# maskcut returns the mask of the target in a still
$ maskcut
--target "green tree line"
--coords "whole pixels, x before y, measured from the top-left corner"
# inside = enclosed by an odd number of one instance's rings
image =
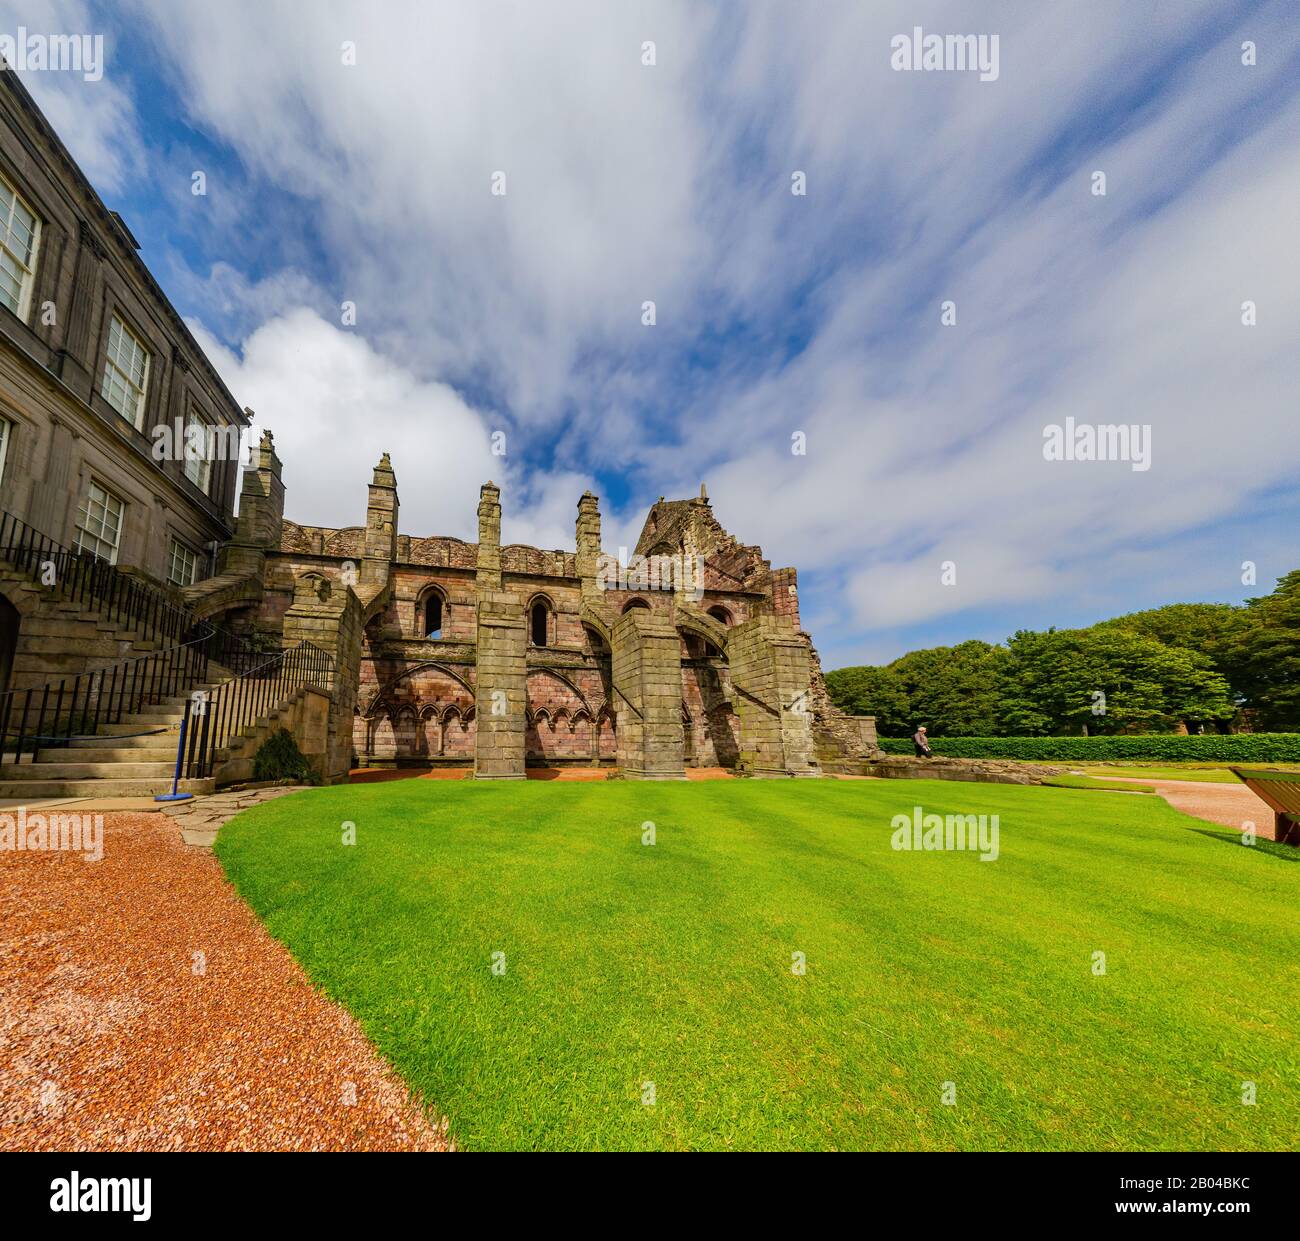
[[[1271,594],[1236,604],[1174,604],[1111,619],[1080,629],[1017,632],[1002,646],[972,639],[954,646],[912,651],[887,665],[848,667],[826,675],[832,701],[851,714],[875,715],[881,736],[906,736],[923,723],[934,736],[1035,736],[1174,731],[1182,723],[1192,731],[1224,731],[1233,720],[1245,718],[1256,731],[1300,731],[1300,569],[1283,576]]]

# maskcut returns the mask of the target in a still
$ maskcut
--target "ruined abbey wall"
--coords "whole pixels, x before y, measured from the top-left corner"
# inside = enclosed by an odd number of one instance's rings
[[[277,537],[253,557],[260,587],[257,603],[227,617],[229,626],[276,636],[292,629],[326,635],[322,643],[351,670],[345,740],[354,766],[466,767],[482,778],[520,778],[528,766],[617,766],[628,778],[680,779],[688,767],[725,767],[759,775],[818,775],[827,750],[852,746],[853,728],[825,728],[818,715],[833,711],[816,683],[819,671],[809,637],[800,627],[795,569],[772,569],[759,548],[739,543],[717,522],[706,494],[686,501],[659,501],[650,511],[633,557],[625,567],[601,551],[598,500],[588,493],[578,503],[575,553],[500,544],[500,497],[493,483],[481,489],[478,542],[400,533],[396,479],[386,457],[374,471],[366,525],[334,529],[299,525],[263,508],[258,496],[284,494],[270,480],[252,481],[250,524],[273,525]],[[355,599],[355,634],[328,638],[343,599]],[[279,464],[272,451],[262,464],[278,478]]]

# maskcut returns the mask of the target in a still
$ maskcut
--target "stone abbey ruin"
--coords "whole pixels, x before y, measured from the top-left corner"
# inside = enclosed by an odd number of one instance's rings
[[[577,503],[575,552],[501,544],[501,492],[490,481],[481,488],[477,543],[400,533],[397,477],[386,454],[373,471],[364,525],[336,529],[300,525],[285,518],[281,467],[269,432],[263,435],[254,468],[245,473],[237,533],[222,550],[218,574],[183,592],[196,615],[221,615],[221,624],[250,637],[272,634],[286,647],[307,640],[331,654],[336,667],[325,776],[340,779],[350,766],[471,766],[477,778],[519,778],[532,766],[615,765],[627,778],[682,779],[687,767],[723,767],[758,776],[811,776],[869,752],[875,738],[829,704],[812,640],[800,627],[796,571],[771,568],[757,547],[742,545],[719,525],[707,496],[655,503],[626,567],[602,553],[599,502],[589,491]]]

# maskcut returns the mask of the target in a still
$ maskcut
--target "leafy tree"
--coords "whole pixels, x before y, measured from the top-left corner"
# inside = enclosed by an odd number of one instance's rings
[[[922,722],[935,735],[989,735],[997,726],[1002,688],[1001,668],[1007,657],[1004,648],[973,640],[952,647],[932,648],[908,653],[886,666],[861,666],[830,672],[826,679],[833,702],[851,714],[875,714],[879,733],[884,736],[909,735]]]
[[[1172,731],[1181,721],[1192,727],[1229,720],[1242,705],[1251,709],[1256,729],[1300,730],[1300,569],[1281,578],[1274,591],[1243,606],[1207,603],[1175,604],[1121,616],[1084,629],[1016,633],[1004,648],[977,641],[910,652],[886,666],[846,668],[826,675],[833,701],[854,714],[875,714],[881,736],[906,736],[924,722],[933,736],[1029,736],[1086,732],[1093,734],[1139,730]]]
[[[1230,718],[1235,710],[1228,684],[1206,656],[1118,626],[1103,625],[1087,629],[1016,634],[1009,643],[1003,731],[1027,735],[1068,732],[1111,733],[1127,730],[1171,731],[1179,722],[1210,722]]]
[[[1235,657],[1238,662],[1238,685],[1247,706],[1256,714],[1255,724],[1261,728],[1280,731],[1300,729],[1300,569],[1282,576],[1271,595],[1247,600],[1247,622],[1235,643]]]
[[[936,736],[988,736],[998,732],[1003,696],[1003,668],[1007,658],[1006,648],[971,639],[953,647],[940,647],[908,653],[887,666],[904,693],[910,711],[909,732],[922,723]]]
[[[857,666],[831,672],[826,675],[827,686],[833,703],[851,715],[875,715],[880,735],[901,735],[907,731],[910,711],[906,696],[890,668],[875,666]]]
[[[1109,626],[1126,628],[1157,639],[1169,646],[1185,648],[1207,656],[1215,670],[1225,676],[1233,690],[1239,693],[1243,684],[1242,645],[1254,623],[1246,607],[1214,603],[1179,603],[1130,614],[1100,623],[1098,627]]]

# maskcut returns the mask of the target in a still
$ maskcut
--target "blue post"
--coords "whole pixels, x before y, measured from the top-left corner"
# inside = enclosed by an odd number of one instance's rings
[[[190,707],[187,703],[182,719],[173,784],[171,792],[155,796],[154,800],[161,802],[172,802],[192,799],[193,794],[177,792],[178,785],[183,761],[184,750]]]

